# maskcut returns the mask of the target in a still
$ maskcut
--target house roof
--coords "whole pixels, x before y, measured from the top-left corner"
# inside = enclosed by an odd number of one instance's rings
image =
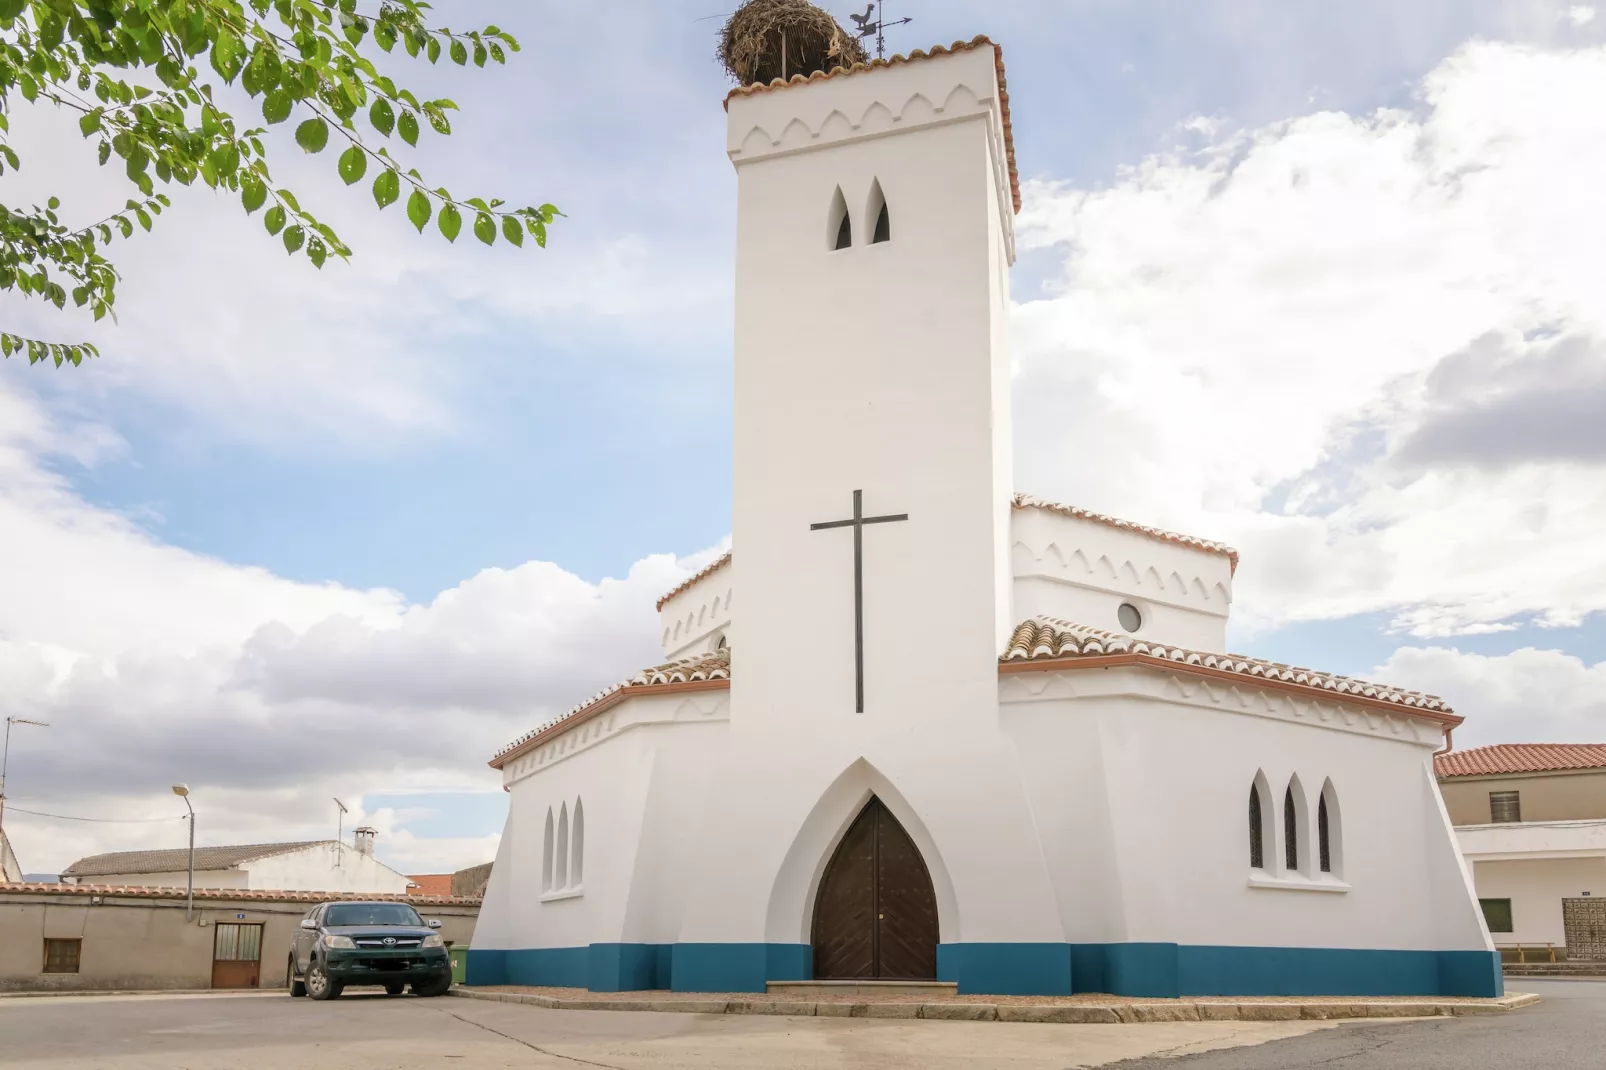
[[[411,882],[410,894],[451,896],[452,874],[440,874],[407,875],[407,879]]]
[[[1440,778],[1446,778],[1595,769],[1606,769],[1606,744],[1498,744],[1435,756],[1435,773]]]
[[[512,742],[494,755],[489,764],[494,768],[502,768],[505,764],[563,731],[610,708],[629,695],[647,694],[670,690],[696,690],[728,687],[731,667],[730,648],[682,658],[641,671],[631,678],[610,687]]]
[[[89,856],[78,860],[62,872],[64,876],[86,877],[112,875],[174,872],[187,870],[189,863],[189,848],[118,852]],[[194,866],[197,871],[220,870],[234,868],[246,862],[326,844],[332,844],[337,841],[302,841],[298,842],[196,848]]]
[[[421,905],[479,905],[481,898],[407,894],[311,891],[307,890],[260,890],[217,888],[194,888],[194,900],[235,901],[247,900],[304,903],[317,903],[333,901],[398,901]],[[15,894],[85,896],[109,896],[124,898],[184,900],[187,893],[184,887],[132,886],[93,884],[20,883],[0,886],[0,896]]]
[[[733,556],[729,550],[659,598],[655,607],[659,611],[673,598],[720,569],[730,564]]]
[[[1226,556],[1234,573],[1238,562],[1238,554],[1236,550],[1224,544],[1193,536],[1180,534],[1097,513],[1078,507],[1053,502],[1030,495],[1017,493],[1012,499],[1014,509],[1034,508],[1100,524],[1154,539]]]
[[[1013,208],[1017,214],[1021,208],[1020,185],[1014,147],[1006,77],[1001,47],[984,35],[980,35],[967,42],[958,40],[949,46],[937,45],[928,50],[917,49],[905,55],[901,54],[805,75],[797,74],[786,80],[776,79],[768,83],[757,83],[735,87],[726,96],[727,110],[731,98],[779,90],[792,86],[853,75],[877,68],[898,66],[931,58],[988,47],[993,50],[999,90],[1000,116],[1004,135],[1006,156]]]
[[[1380,707],[1395,707],[1450,724],[1462,721],[1442,699],[1432,695],[1238,655],[1203,652],[1154,643],[1136,637],[1042,616],[1018,624],[1001,659],[1007,669],[1016,666],[1028,671],[1047,663],[1066,666],[1083,659],[1090,666],[1103,666],[1126,661],[1160,663],[1187,668],[1207,675],[1250,678],[1285,689],[1293,689]]]

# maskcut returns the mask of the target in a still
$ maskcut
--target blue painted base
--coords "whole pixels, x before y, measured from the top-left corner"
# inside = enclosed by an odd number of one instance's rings
[[[1167,943],[1068,944],[1047,943],[953,943],[938,946],[938,979],[957,982],[960,993],[1052,995],[1094,991],[1136,997],[1287,995],[1419,995],[1497,997],[1504,993],[1498,954],[1478,951],[1421,951],[1180,945]],[[767,981],[811,979],[812,948],[799,944],[729,943],[638,944],[600,943],[585,947],[509,950],[469,949],[466,976],[469,985],[513,984],[588,988],[593,991],[649,990],[763,992]]]

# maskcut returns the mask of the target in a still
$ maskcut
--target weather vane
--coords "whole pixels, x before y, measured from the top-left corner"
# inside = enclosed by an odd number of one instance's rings
[[[911,23],[912,17],[906,17],[889,22],[885,20],[883,0],[871,0],[863,14],[850,14],[850,18],[858,28],[857,37],[862,40],[866,39],[873,33],[875,37],[876,55],[878,59],[885,58],[884,28]]]

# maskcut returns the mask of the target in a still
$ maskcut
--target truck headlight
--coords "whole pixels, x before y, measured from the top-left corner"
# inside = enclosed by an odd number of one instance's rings
[[[329,934],[324,937],[324,944],[326,948],[333,949],[355,949],[355,944],[352,938],[348,936],[332,934]]]
[[[436,933],[432,933],[425,936],[420,947],[427,948],[436,948],[445,946],[441,934]]]

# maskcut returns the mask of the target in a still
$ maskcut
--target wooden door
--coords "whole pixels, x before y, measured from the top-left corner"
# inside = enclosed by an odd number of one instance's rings
[[[263,925],[257,924],[218,923],[215,928],[214,953],[211,985],[215,988],[257,988],[260,983],[260,963]]]
[[[872,797],[845,835],[827,867],[817,896],[813,931],[814,973],[819,979],[878,979],[927,980],[936,978],[936,949],[939,937],[935,896],[929,873],[917,848],[899,823],[877,798]]]

